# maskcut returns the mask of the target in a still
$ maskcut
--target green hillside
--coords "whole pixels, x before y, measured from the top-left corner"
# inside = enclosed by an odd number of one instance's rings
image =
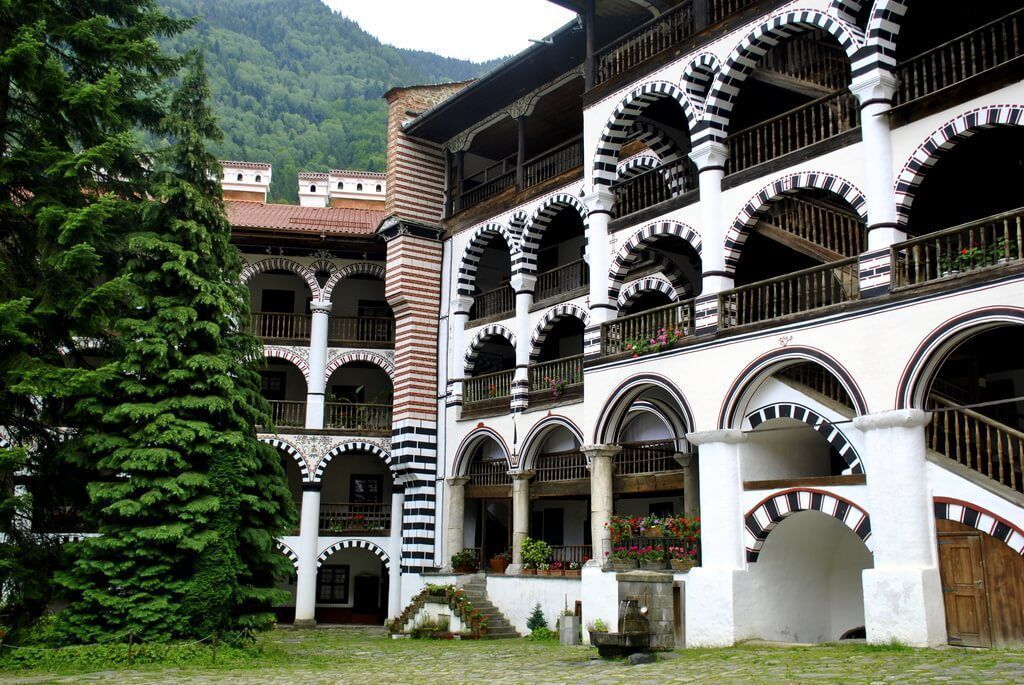
[[[455,81],[473,78],[494,67],[497,61],[481,64],[381,44],[352,21],[332,12],[319,0],[161,0],[173,15],[202,17],[195,30],[170,42],[169,47],[177,52],[201,44],[205,52],[217,116],[226,139],[212,148],[222,158],[273,163],[272,201],[293,202],[297,201],[297,172],[345,168],[384,170],[386,107],[380,96],[392,86]]]

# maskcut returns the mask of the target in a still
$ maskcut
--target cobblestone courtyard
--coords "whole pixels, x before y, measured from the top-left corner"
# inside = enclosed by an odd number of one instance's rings
[[[110,671],[89,674],[53,675],[0,673],[0,683],[117,683],[124,685],[159,683],[287,684],[354,683],[380,685],[395,683],[527,683],[534,685],[545,683],[780,683],[803,682],[884,683],[1024,683],[1024,651],[987,651],[950,648],[924,651],[895,648],[872,648],[856,645],[792,648],[745,646],[722,650],[695,650],[674,653],[652,665],[630,666],[623,662],[596,660],[593,650],[515,640],[464,642],[392,640],[379,631],[360,629],[324,629],[301,631],[280,629],[262,638],[266,656],[247,669],[178,669]]]

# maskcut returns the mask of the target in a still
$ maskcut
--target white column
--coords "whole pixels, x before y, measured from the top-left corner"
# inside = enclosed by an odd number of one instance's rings
[[[530,342],[532,335],[529,316],[531,307],[534,301],[534,288],[536,280],[536,276],[532,274],[516,273],[511,276],[511,285],[515,292],[515,309],[516,321],[515,330],[517,342],[515,351],[516,355],[516,367],[512,385],[511,408],[513,412],[521,412],[527,408],[529,387],[528,372],[530,357]]]
[[[305,483],[303,487],[300,516],[300,532],[298,548],[295,550],[298,556],[298,566],[296,590],[295,626],[315,626],[315,613],[317,574],[317,562],[319,554],[319,524],[321,492],[319,483]]]
[[[323,429],[325,390],[327,380],[325,376],[326,372],[329,318],[332,308],[332,302],[312,301],[311,306],[312,313],[309,358],[309,371],[310,375],[307,391],[306,420],[305,427],[309,429]]]
[[[452,298],[450,305],[451,337],[449,373],[452,379],[460,379],[464,376],[465,360],[465,331],[469,318],[469,314],[473,301],[471,297],[464,295],[459,295]],[[461,403],[462,393],[462,380],[453,380],[451,390],[453,403]]]
[[[683,470],[683,485],[684,515],[689,518],[699,517],[700,508],[699,503],[699,477],[696,456],[692,454],[676,453],[675,458]]]
[[[854,418],[854,426],[865,434],[866,451],[864,455],[874,568],[863,571],[865,622],[868,643],[880,644],[894,641],[915,646],[937,646],[946,642],[945,616],[937,555],[936,533],[932,495],[927,485],[926,446],[924,427],[930,421],[930,414],[916,409],[890,411]]]
[[[606,188],[599,188],[584,198],[584,202],[588,209],[586,258],[589,268],[589,295],[590,325],[594,327],[615,317],[617,310],[617,304],[609,301],[608,293],[609,287],[608,281],[610,265],[609,242],[609,224],[614,203],[614,195]]]
[[[465,487],[470,481],[469,477],[461,476],[446,479],[445,499],[447,503],[446,522],[445,550],[442,556],[442,566],[450,570],[450,560],[453,555],[465,548],[464,539]]]
[[[401,558],[402,536],[402,523],[404,507],[404,490],[397,486],[392,492],[391,505],[390,532],[390,550],[388,614],[389,619],[397,617],[402,612],[401,591]]]
[[[736,640],[734,587],[736,574],[745,568],[743,533],[742,484],[740,465],[740,449],[746,437],[740,430],[718,430],[686,434],[690,444],[701,446],[698,461],[700,486],[701,542],[701,565],[690,572],[685,585],[686,626],[687,646],[715,647],[732,645]]]
[[[728,147],[721,142],[708,141],[694,148],[689,155],[698,168],[701,224],[699,229],[701,236],[702,296],[707,296],[733,288],[734,278],[726,273],[725,254],[725,238],[727,227],[721,211],[722,180],[725,174],[725,164],[728,158]]]
[[[592,549],[592,557],[604,563],[607,554],[611,552],[611,543],[608,525],[614,510],[613,488],[614,458],[622,449],[616,445],[589,445],[580,447],[581,452],[586,456],[590,473],[591,527]]]
[[[512,503],[513,509],[513,555],[512,564],[515,565],[512,572],[516,572],[523,567],[521,547],[523,541],[529,534],[530,512],[529,481],[534,475],[534,471],[530,470],[511,472],[513,483]]]
[[[862,144],[865,169],[865,183],[866,205],[868,217],[868,251],[879,250],[906,239],[906,233],[899,228],[897,216],[894,183],[893,157],[889,118],[889,113],[898,81],[890,71],[877,69],[861,74],[851,81],[850,90],[857,98],[860,105]]]

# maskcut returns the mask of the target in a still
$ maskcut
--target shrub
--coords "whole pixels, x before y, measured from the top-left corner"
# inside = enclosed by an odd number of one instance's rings
[[[559,639],[557,633],[545,627],[541,627],[534,630],[525,638],[532,641],[551,641]]]
[[[537,603],[527,621],[527,628],[534,632],[542,628],[547,630],[547,622],[540,604]]]
[[[548,564],[553,554],[551,547],[546,542],[526,537],[521,544],[521,550],[524,564],[529,568],[538,568],[543,564]]]
[[[460,568],[475,571],[478,566],[478,560],[476,550],[465,549],[451,556],[451,564],[453,568]]]

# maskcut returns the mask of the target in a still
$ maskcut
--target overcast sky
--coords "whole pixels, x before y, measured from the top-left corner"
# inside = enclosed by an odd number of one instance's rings
[[[529,47],[529,38],[541,39],[573,18],[574,14],[545,0],[516,0],[512,2],[499,2],[495,0],[323,0],[328,6],[355,21],[365,30],[385,43],[404,48],[424,50],[451,57],[481,61],[513,54]]]

